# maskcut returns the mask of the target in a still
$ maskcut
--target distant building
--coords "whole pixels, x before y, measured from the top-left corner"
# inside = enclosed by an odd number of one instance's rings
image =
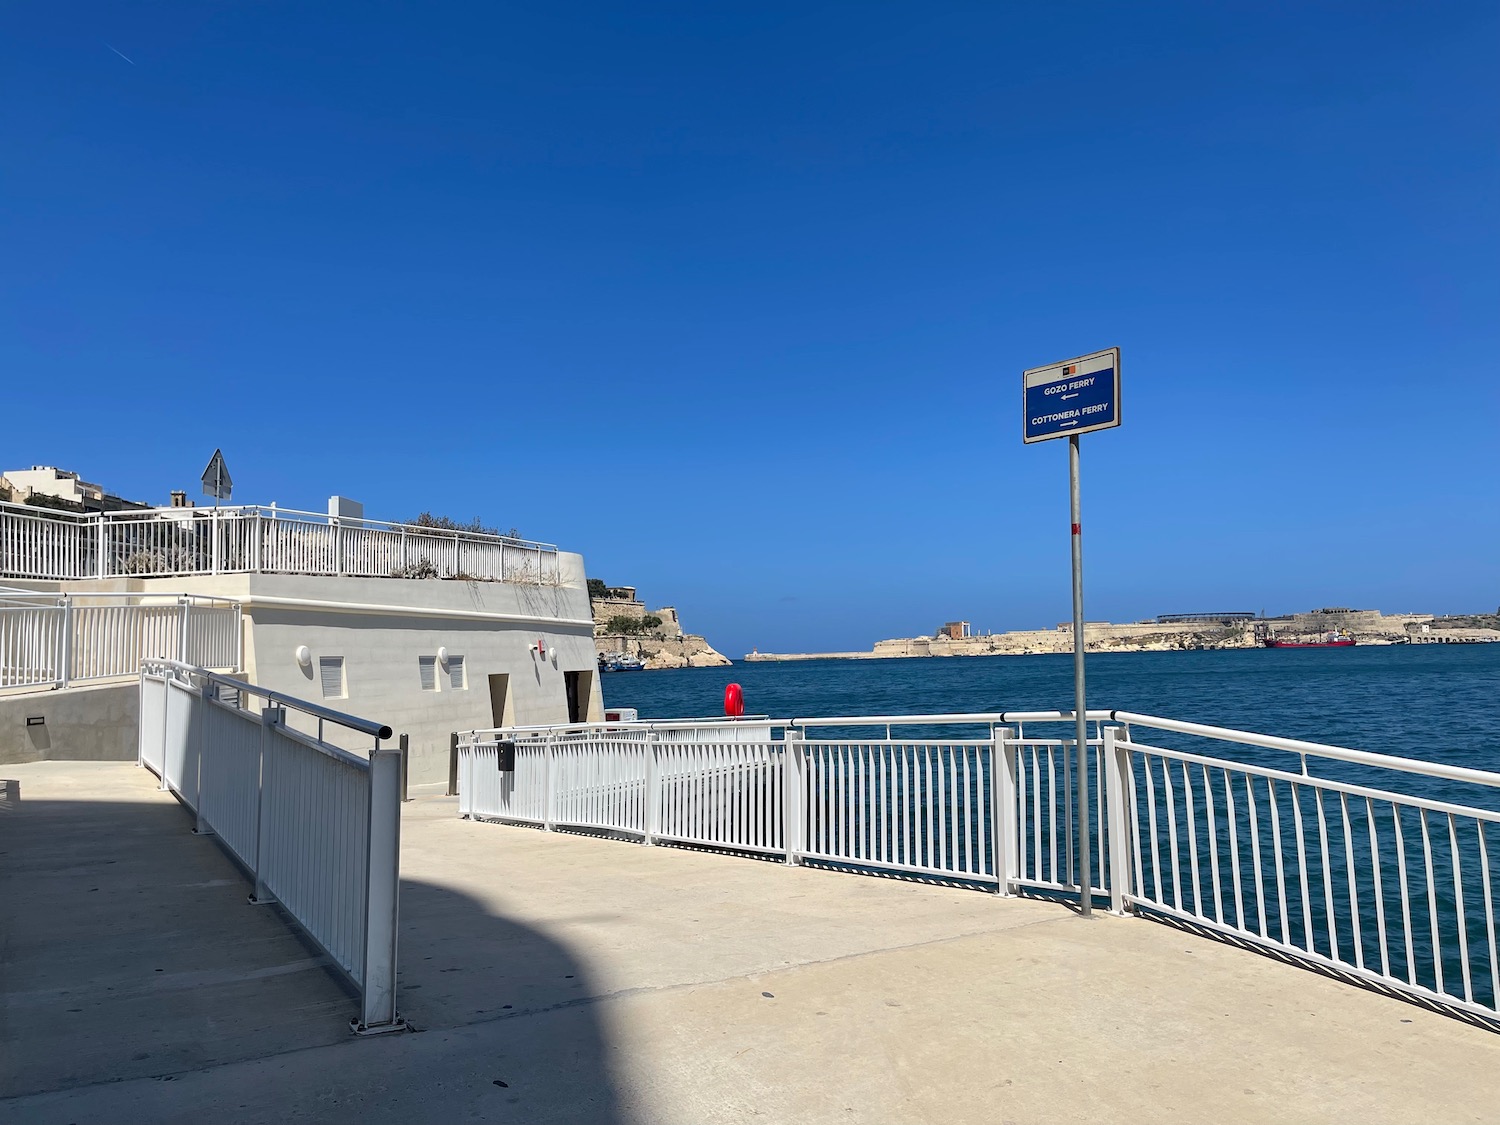
[[[0,479],[14,503],[37,503],[39,498],[62,501],[56,506],[86,512],[96,512],[146,509],[148,505],[124,499],[106,492],[102,486],[81,480],[79,474],[50,466],[34,466],[28,469],[6,471]]]
[[[970,622],[966,621],[946,622],[939,631],[938,636],[953,639],[962,639],[971,636]]]
[[[25,502],[35,495],[48,496],[65,500],[81,506],[87,501],[102,503],[104,492],[101,486],[81,480],[78,474],[48,466],[34,466],[30,469],[6,471],[4,477],[16,502]]]

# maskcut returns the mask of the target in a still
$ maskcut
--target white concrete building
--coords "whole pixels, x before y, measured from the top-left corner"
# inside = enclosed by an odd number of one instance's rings
[[[461,533],[427,533],[362,519],[349,528],[336,516],[288,520],[285,511],[182,509],[83,517],[0,509],[0,535],[6,584],[31,590],[82,595],[107,591],[148,595],[204,595],[238,601],[243,617],[242,673],[249,682],[296,697],[319,700],[336,709],[373,717],[410,737],[412,786],[447,782],[450,732],[503,725],[602,721],[603,714],[583,558],[546,545]],[[300,537],[323,536],[334,548],[321,555],[305,550],[271,551],[294,530]],[[32,559],[51,564],[78,561],[76,579],[27,575]],[[228,542],[232,533],[256,544],[254,558],[225,548],[205,554],[203,542]],[[107,544],[91,554],[68,554],[45,536],[55,531],[69,544]],[[172,549],[140,550],[161,535],[141,532],[142,521],[172,537]],[[143,557],[178,573],[128,573]],[[107,538],[128,525],[128,547],[110,549]],[[493,580],[458,577],[478,572]],[[217,573],[227,563],[240,569]]]

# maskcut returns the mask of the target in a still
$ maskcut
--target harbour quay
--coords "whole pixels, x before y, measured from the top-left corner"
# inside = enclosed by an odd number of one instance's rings
[[[1500,1035],[1435,1012],[1182,930],[1099,911],[1086,921],[1060,903],[672,848],[459,820],[456,797],[421,796],[402,807],[400,1006],[413,1031],[359,1040],[346,1032],[350,997],[274,913],[246,904],[247,880],[155,778],[132,764],[53,761],[5,767],[19,791],[0,817],[4,901],[26,907],[6,912],[5,1049],[0,1115],[14,1122],[381,1121],[681,1122],[1326,1121],[1489,1121],[1500,1089]]]

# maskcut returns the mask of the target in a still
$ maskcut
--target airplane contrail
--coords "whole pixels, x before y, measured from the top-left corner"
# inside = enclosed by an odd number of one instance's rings
[[[134,61],[127,56],[125,54],[106,42],[106,46],[114,53],[133,66],[137,65]]]

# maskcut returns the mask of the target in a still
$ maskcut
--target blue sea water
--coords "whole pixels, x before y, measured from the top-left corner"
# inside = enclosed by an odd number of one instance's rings
[[[1495,732],[1500,710],[1500,644],[1370,646],[1334,649],[1277,649],[1091,654],[1087,657],[1088,707],[1129,711],[1484,769],[1500,770],[1500,741]],[[606,706],[635,706],[643,719],[721,715],[724,687],[732,681],[743,685],[746,712],[777,718],[1072,709],[1072,655],[738,663],[730,668],[667,670],[608,674],[601,678]]]

